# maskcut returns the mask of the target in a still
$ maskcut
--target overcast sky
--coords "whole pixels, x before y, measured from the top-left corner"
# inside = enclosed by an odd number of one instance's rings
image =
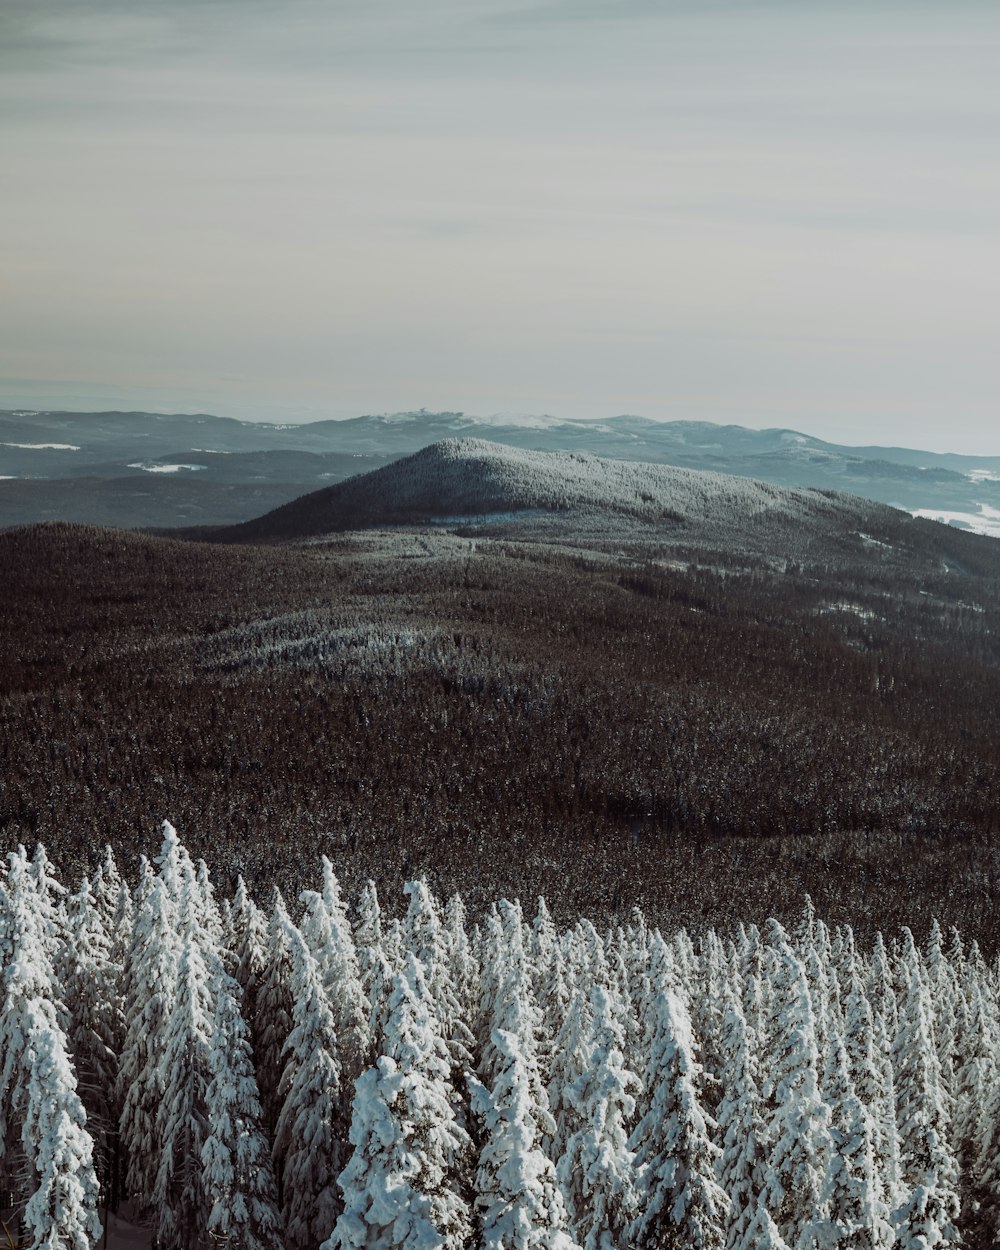
[[[843,442],[890,442],[954,450],[1000,453],[1000,5],[994,0],[784,0],[539,0],[4,0],[0,7],[0,406],[136,407],[288,420],[418,408],[596,417],[622,413],[788,426]]]

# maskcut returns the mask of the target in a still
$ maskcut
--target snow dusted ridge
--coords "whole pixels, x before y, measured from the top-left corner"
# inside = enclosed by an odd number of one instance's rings
[[[250,536],[290,537],[382,524],[440,524],[456,518],[525,517],[529,514],[573,514],[608,520],[616,517],[646,524],[745,525],[748,520],[814,521],[837,514],[864,521],[860,513],[887,512],[884,506],[815,491],[784,488],[742,477],[641,462],[607,459],[581,453],[525,450],[480,439],[445,439],[388,466],[305,496],[232,532]]]
[[[81,451],[80,445],[58,443],[28,443],[6,442],[0,444],[0,446],[26,450],[50,450]]]
[[[2,1112],[5,1220],[30,1246],[91,1250],[101,1239],[100,1211],[114,1191],[166,1247],[232,1246],[250,1250],[532,1250],[937,1250],[996,1245],[1000,1239],[1000,1131],[996,1037],[1000,1028],[997,966],[934,922],[922,949],[910,931],[862,950],[849,926],[829,929],[807,904],[797,928],[743,926],[730,935],[651,930],[637,909],[629,925],[600,934],[586,918],[560,931],[541,898],[532,923],[517,903],[499,899],[473,928],[458,894],[443,907],[423,880],[406,885],[403,917],[389,918],[369,880],[350,914],[331,862],[323,857],[321,889],[304,891],[293,917],[276,891],[268,915],[237,881],[234,896],[219,906],[205,863],[195,864],[166,822],[161,852],[130,888],[108,850],[95,874],[71,894],[57,879],[43,849],[12,852],[0,881]],[[119,1246],[139,1230],[118,1224]]]

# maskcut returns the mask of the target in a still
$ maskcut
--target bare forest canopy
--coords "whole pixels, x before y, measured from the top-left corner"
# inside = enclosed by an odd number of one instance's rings
[[[557,543],[522,531],[415,529],[346,534],[293,547],[212,546],[61,524],[0,533],[0,837],[6,847],[43,841],[69,874],[88,865],[106,841],[126,863],[155,848],[159,822],[169,814],[227,894],[238,871],[259,891],[277,884],[295,898],[306,866],[326,852],[348,889],[370,878],[391,898],[406,879],[422,873],[443,894],[460,891],[474,912],[493,897],[547,895],[560,916],[624,917],[638,904],[658,923],[722,926],[797,911],[807,890],[833,921],[922,927],[933,913],[995,950],[1000,774],[1000,550],[995,543],[881,509],[872,530],[839,522],[795,545],[795,523],[759,536],[759,549],[625,527],[589,543],[569,535]]]

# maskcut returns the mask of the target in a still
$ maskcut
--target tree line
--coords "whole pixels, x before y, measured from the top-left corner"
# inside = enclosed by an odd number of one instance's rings
[[[95,1247],[109,1212],[126,1202],[163,1250],[201,1247],[450,1250],[758,1250],[935,1249],[994,1246],[1000,1236],[1000,971],[959,934],[933,924],[919,945],[909,929],[861,946],[851,926],[828,927],[808,903],[795,924],[661,932],[636,909],[626,924],[600,931],[587,918],[559,927],[541,898],[531,918],[517,901],[497,900],[473,923],[461,895],[442,901],[423,880],[407,883],[398,916],[389,914],[372,881],[349,903],[328,859],[316,884],[289,907],[277,890],[263,908],[239,881],[233,895],[219,900],[204,862],[195,862],[166,822],[159,854],[127,883],[110,849],[73,891],[62,885],[44,850],[11,852],[0,882],[0,1127],[0,1198],[6,1222],[34,1249]]]

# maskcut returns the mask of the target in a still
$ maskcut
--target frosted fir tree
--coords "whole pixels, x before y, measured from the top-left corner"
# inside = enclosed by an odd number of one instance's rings
[[[701,956],[699,960],[697,984],[691,995],[691,1014],[694,1031],[699,1040],[701,1063],[707,1077],[703,1093],[710,1106],[714,1109],[719,1092],[718,1080],[723,1062],[721,1040],[725,1003],[724,991],[731,978],[723,944],[714,930],[709,930],[703,939]]]
[[[97,1211],[99,1188],[93,1162],[93,1142],[86,1129],[86,1114],[76,1091],[76,1077],[71,1065],[63,1032],[35,999],[29,1005],[23,1022],[28,1041],[25,1057],[29,1067],[22,1131],[24,1156],[30,1161],[34,1187],[24,1208],[24,1222],[32,1236],[27,1250],[92,1250],[103,1232]]]
[[[472,1228],[466,1181],[473,1145],[455,1115],[450,1080],[450,1056],[433,1014],[420,966],[411,952],[405,973],[393,974],[384,1054],[357,1080],[349,1139],[355,1151],[339,1180],[345,1206],[325,1250],[421,1250],[425,1247],[460,1250],[469,1244]]]
[[[745,1237],[742,1243],[743,1250],[793,1250],[783,1238],[768,1209],[764,1197],[759,1197],[755,1208],[751,1209],[747,1214],[749,1221]]]
[[[647,1080],[654,1080],[650,1107],[633,1132],[628,1146],[635,1152],[640,1210],[627,1232],[628,1243],[637,1250],[722,1250],[726,1243],[726,1226],[730,1216],[730,1200],[714,1178],[719,1149],[711,1139],[716,1127],[704,1111],[697,1091],[702,1072],[694,1057],[694,1043],[688,1009],[679,995],[667,990],[654,1003],[656,1017]]]
[[[480,1222],[483,1250],[579,1250],[568,1232],[568,1217],[552,1164],[542,1148],[543,1137],[553,1129],[547,1110],[535,1101],[531,1068],[537,1067],[533,1055],[524,1053],[524,1037],[520,1032],[495,1029],[491,1040],[498,1072],[489,1094],[480,1086],[473,1106],[481,1121],[484,1140],[477,1171],[475,1203]]]
[[[910,952],[906,958],[910,979],[899,1007],[899,1028],[893,1048],[893,1064],[896,1075],[897,1118],[901,1152],[901,1179],[904,1197],[892,1215],[900,1250],[934,1250],[959,1244],[956,1222],[960,1210],[957,1163],[949,1143],[947,1099],[942,1088],[939,1062],[934,1044],[929,997],[922,975],[919,958]]]
[[[286,1250],[310,1250],[329,1236],[341,1211],[341,1199],[336,1183],[345,1162],[347,1129],[342,1117],[342,1085],[333,1015],[324,992],[320,970],[297,929],[288,921],[285,934],[291,955],[292,973],[293,1026],[284,1047],[285,1068],[280,1087],[283,1103],[275,1131],[273,1156],[281,1181]]]
[[[536,1105],[549,1107],[538,1061],[537,1045],[540,1028],[540,1014],[533,993],[529,959],[525,944],[525,930],[520,905],[501,899],[499,906],[501,924],[499,948],[496,957],[500,966],[494,984],[494,999],[487,1009],[494,1033],[483,1049],[479,1073],[487,1087],[492,1084],[505,1061],[496,1049],[494,1034],[499,1030],[517,1032],[521,1039],[525,1055],[530,1057],[529,1075],[532,1082],[532,1095]]]
[[[111,959],[111,937],[104,922],[107,912],[100,907],[85,876],[78,892],[67,898],[68,941],[63,958],[63,984],[70,1013],[68,1042],[74,1060],[80,1096],[86,1110],[88,1129],[96,1142],[98,1172],[109,1201],[115,1201],[117,1137],[120,1104],[117,1094],[118,1050],[124,1035],[124,1015],[119,983],[121,970]]]
[[[0,1151],[11,1146],[10,1140],[23,1116],[30,1073],[30,1023],[42,1016],[49,1027],[60,1028],[60,1011],[56,1001],[56,985],[44,913],[39,906],[36,885],[24,848],[8,854],[9,866],[6,881],[0,883],[0,921],[2,925],[3,993],[0,1014],[0,1130]]]
[[[613,1250],[623,1243],[624,1231],[636,1214],[635,1157],[629,1147],[627,1127],[635,1112],[635,1093],[641,1085],[638,1076],[626,1067],[624,1058],[625,1038],[622,1024],[616,1019],[607,990],[599,985],[592,990],[590,1028],[586,1046],[589,1060],[586,1070],[564,1091],[576,1108],[583,1126],[571,1137],[556,1169],[570,1216],[572,1233],[584,1250]]]
[[[160,1060],[166,1045],[167,1031],[175,1003],[179,954],[178,913],[162,881],[150,875],[141,885],[132,944],[125,972],[126,1025],[125,1040],[119,1063],[118,1094],[121,1105],[120,1133],[127,1166],[127,1189],[141,1212],[151,1210],[160,1159],[160,1138],[157,1128],[157,1116],[164,1089]]]
[[[898,1199],[899,1169],[899,1148],[896,1127],[895,1087],[886,1044],[881,1032],[881,1020],[878,1033],[860,974],[856,967],[846,1005],[844,1040],[848,1062],[848,1071],[855,1093],[871,1119],[876,1170],[882,1185],[882,1194],[891,1209]]]
[[[830,1038],[823,1085],[831,1108],[831,1129],[832,1147],[824,1185],[823,1200],[828,1219],[817,1231],[817,1242],[825,1250],[886,1250],[894,1244],[894,1234],[888,1219],[889,1210],[877,1161],[875,1126],[867,1109],[857,1096],[849,1073],[847,1053],[842,1039],[835,1035]]]
[[[160,853],[155,859],[158,876],[175,908],[180,908],[185,883],[196,879],[196,869],[174,826],[166,820],[161,823],[162,839]]]
[[[590,1060],[590,1043],[592,1024],[590,996],[582,984],[573,988],[568,1008],[553,1047],[547,1092],[549,1108],[553,1119],[554,1130],[547,1144],[550,1156],[557,1160],[566,1152],[571,1137],[585,1125],[578,1106],[570,1092],[577,1080],[587,1071]]]
[[[868,997],[873,1014],[880,1016],[884,1023],[889,1036],[894,1039],[898,1028],[897,1007],[897,999],[892,972],[882,933],[877,931],[874,940],[869,973]]]
[[[370,1004],[361,980],[360,970],[353,934],[342,898],[339,883],[330,860],[322,856],[323,886],[321,895],[306,891],[301,897],[307,909],[300,929],[321,971],[326,998],[333,1012],[342,1077],[348,1090],[367,1059],[369,1047],[367,1026]]]
[[[195,1250],[206,1232],[210,1206],[204,1185],[201,1164],[201,1152],[209,1133],[206,1093],[210,1078],[209,1057],[213,1011],[208,972],[199,945],[190,934],[181,939],[175,996],[167,1025],[160,1067],[161,1098],[156,1115],[156,1133],[160,1154],[153,1195],[160,1243],[184,1250]]]
[[[282,1230],[269,1145],[262,1126],[262,1110],[258,1094],[247,1025],[240,1014],[237,985],[218,967],[212,985],[215,1007],[208,1056],[210,1079],[204,1096],[209,1132],[200,1152],[203,1187],[208,1206],[207,1235],[223,1250],[282,1250]]]
[[[722,1144],[716,1168],[717,1179],[730,1200],[731,1217],[727,1226],[726,1250],[748,1250],[751,1245],[751,1229],[764,1183],[764,1174],[767,1158],[766,1126],[761,1114],[760,1095],[756,1081],[752,1037],[747,1027],[739,999],[727,988],[722,1028],[721,1051],[725,1058],[721,1076],[722,1095],[717,1111],[718,1137]]]
[[[539,1061],[545,1080],[549,1081],[553,1057],[557,1050],[557,1036],[566,1011],[570,994],[566,970],[566,963],[556,929],[544,899],[539,896],[531,933],[529,951],[531,963],[530,967],[534,994],[539,1008],[539,1032],[538,1043]]]
[[[452,972],[449,945],[436,900],[424,881],[410,881],[404,887],[404,893],[410,897],[404,924],[404,938],[406,950],[414,955],[422,967],[428,988],[432,996],[438,1021],[451,1058],[452,1071],[457,1075],[471,1069],[474,1037],[465,1020]]]
[[[101,1227],[97,1214],[98,1184],[93,1164],[93,1146],[61,1022],[61,1008],[56,1004],[52,953],[58,949],[50,940],[52,931],[38,894],[46,889],[21,848],[10,856],[6,882],[0,883],[0,951],[3,957],[2,998],[0,1005],[0,1158],[5,1159],[7,1172],[19,1174],[23,1221],[31,1234],[30,1250],[61,1246],[71,1250],[88,1250],[100,1237]]]
[[[768,1113],[769,1158],[763,1193],[764,1200],[781,1233],[793,1250],[810,1250],[815,1244],[815,1228],[825,1217],[822,1195],[831,1146],[829,1130],[830,1112],[819,1090],[818,1057],[810,992],[803,965],[792,950],[782,927],[775,920],[769,925],[772,951],[772,990],[765,1030],[769,1046],[762,1091]]]
[[[68,891],[59,881],[44,846],[40,842],[36,847],[30,862],[29,872],[34,889],[41,933],[48,957],[56,978],[53,984],[56,995],[56,1002],[64,1028],[66,1021],[61,984],[58,978],[61,965],[61,956],[67,940],[66,918],[64,904]]]
[[[264,953],[265,960],[251,1023],[258,1088],[263,1108],[265,1130],[272,1138],[282,1106],[281,1080],[284,1069],[284,1048],[292,1027],[293,1000],[291,947],[289,937],[292,926],[280,892],[276,890],[272,913],[268,923],[267,941]]]
[[[232,962],[232,973],[240,988],[243,1018],[250,1027],[250,1034],[257,1044],[256,1030],[259,998],[268,963],[268,923],[265,915],[250,896],[242,876],[238,876],[236,886],[229,910],[228,937]]]
[[[935,1046],[941,1073],[941,1088],[946,1098],[950,1124],[954,1117],[955,1068],[958,1061],[957,1051],[959,1038],[958,1019],[963,1005],[962,998],[955,971],[945,953],[944,939],[940,925],[935,916],[926,947],[923,967],[930,998]]]
[[[470,1023],[470,1033],[474,1019],[480,974],[480,969],[473,943],[467,930],[467,916],[464,902],[459,894],[453,894],[446,905],[444,920],[448,943],[449,959],[459,1006],[464,1020]],[[473,1033],[471,1047],[475,1052],[475,1038]]]
[[[384,939],[381,908],[375,883],[369,879],[362,888],[357,905],[357,917],[354,927],[354,939],[358,962],[359,975],[362,987],[370,1003],[378,956],[384,957]],[[371,1049],[371,1040],[369,1036],[369,1049]]]

